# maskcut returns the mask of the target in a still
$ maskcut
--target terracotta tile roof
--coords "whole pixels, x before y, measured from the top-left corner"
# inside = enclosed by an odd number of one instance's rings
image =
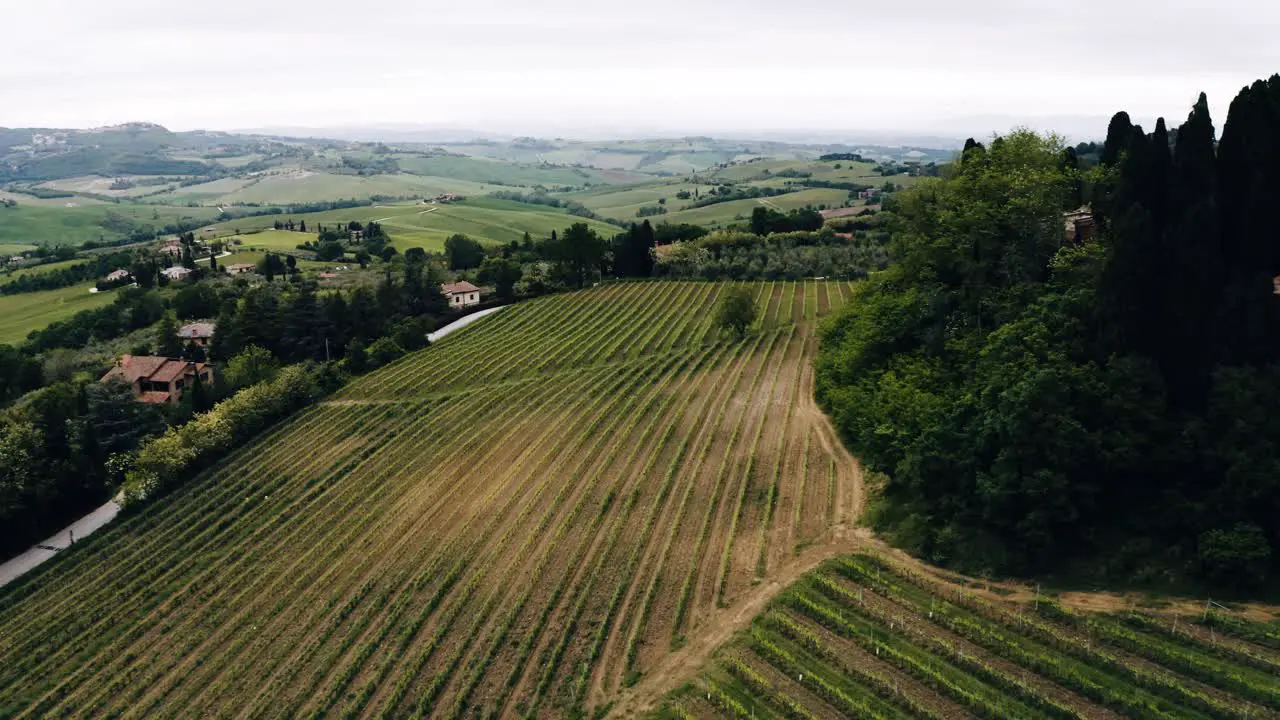
[[[461,281],[456,283],[447,283],[441,285],[441,291],[446,294],[452,294],[479,291],[480,288],[466,281]]]
[[[117,365],[109,371],[100,380],[105,381],[115,378],[119,378],[131,384],[141,379],[156,382],[167,383],[180,377],[187,371],[190,364],[186,361],[154,356],[141,356],[123,355]],[[196,363],[194,372],[198,372],[204,369],[205,363]]]
[[[169,361],[167,358],[151,356],[134,356],[126,354],[121,357],[116,366],[106,373],[103,377],[103,381],[114,378],[119,378],[131,384],[135,382],[140,378],[148,378],[162,366]]]
[[[167,383],[182,377],[188,368],[188,363],[181,361],[169,360],[150,376],[149,380],[156,382]]]
[[[152,404],[165,404],[169,402],[170,397],[167,392],[153,391],[147,391],[142,393],[138,398],[141,402]]]

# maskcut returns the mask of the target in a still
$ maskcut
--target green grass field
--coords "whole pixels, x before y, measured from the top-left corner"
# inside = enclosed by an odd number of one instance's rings
[[[793,544],[824,538],[830,525],[849,521],[857,471],[848,456],[829,453],[836,436],[807,395],[816,321],[851,293],[844,283],[754,283],[763,316],[745,342],[722,337],[712,318],[723,284],[649,282],[617,284],[518,304],[347,386],[327,401],[300,413],[164,499],[84,540],[0,593],[0,716],[182,715],[193,706],[212,716],[469,717],[473,714],[557,718],[608,704],[633,676],[663,667],[674,637],[715,632],[722,608],[740,608],[760,583],[793,567]],[[792,512],[802,496],[808,513]]]
[[[218,213],[216,208],[173,207],[108,203],[65,207],[34,206],[0,207],[0,243],[27,245],[78,245],[86,241],[104,238],[111,240],[128,235],[127,229],[145,224],[156,228],[181,220],[203,223],[211,222]]]
[[[104,306],[113,301],[115,294],[111,292],[90,293],[91,283],[53,290],[0,296],[0,344],[17,344],[23,341],[31,331],[41,329],[53,322],[66,319],[80,311]]]
[[[295,231],[267,229],[261,231],[237,236],[232,236],[227,239],[240,240],[241,244],[237,249],[255,249],[267,251],[291,251],[296,250],[297,246],[306,242],[316,240],[317,234],[310,232],[304,233]]]
[[[614,178],[593,169],[532,164],[519,164],[502,162],[486,158],[451,155],[431,156],[404,156],[395,158],[403,171],[419,175],[464,180],[485,185],[526,186],[542,185],[547,187],[564,186],[582,186],[588,183],[595,184],[611,182]]]
[[[789,587],[697,676],[665,702],[660,718],[758,717],[779,718],[873,717],[890,719],[967,717],[1025,719],[1114,717],[1204,720],[1211,718],[1275,717],[1280,708],[1280,643],[1257,644],[1245,638],[1215,633],[1199,613],[1154,615],[1131,611],[1104,613],[1069,611],[1047,597],[1009,602],[943,580],[933,574],[865,554],[830,560]]]
[[[13,243],[0,243],[0,255],[13,255],[37,249],[36,245]]]
[[[0,272],[0,284],[26,276],[42,275],[62,269],[84,264],[89,262],[83,259],[74,259],[20,268],[5,272]]]
[[[174,204],[196,202],[206,205],[218,205],[252,203],[267,205],[279,205],[348,199],[366,200],[375,196],[413,196],[426,198],[449,192],[465,195],[475,195],[487,192],[481,184],[462,179],[422,176],[405,173],[364,176],[330,173],[298,168],[280,168],[246,178],[229,178],[176,189],[172,192],[147,197],[147,201]]]
[[[549,236],[552,230],[560,232],[575,222],[586,222],[606,238],[621,232],[620,228],[602,222],[580,218],[556,208],[474,196],[462,202],[434,205],[407,203],[362,207],[288,216],[272,215],[229,221],[205,228],[200,235],[205,238],[221,237],[234,234],[237,229],[244,233],[253,230],[269,231],[277,220],[305,221],[309,230],[318,226],[342,224],[354,220],[364,223],[374,220],[380,222],[399,251],[418,246],[433,252],[441,252],[445,241],[451,234],[462,233],[482,242],[505,243],[521,239],[526,231],[536,238]],[[264,237],[266,243],[287,243],[302,234],[283,231],[285,235],[245,234],[242,239],[247,246],[259,246],[255,238]],[[269,249],[291,249],[302,240],[295,240],[286,247],[273,247]]]

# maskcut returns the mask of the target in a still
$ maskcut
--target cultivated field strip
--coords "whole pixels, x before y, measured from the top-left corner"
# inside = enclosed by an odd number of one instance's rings
[[[366,377],[261,436],[170,495],[81,543],[36,573],[0,591],[0,717],[468,717],[559,717],[603,706],[650,673],[661,676],[672,651],[716,629],[718,615],[794,564],[798,548],[824,542],[831,524],[850,521],[858,503],[857,473],[811,400],[816,323],[850,292],[842,283],[751,282],[761,313],[753,332],[740,342],[721,334],[714,321],[715,303],[727,284],[696,282],[625,282],[519,304]]]
[[[871,554],[832,558],[781,593],[744,633],[727,645],[697,678],[672,695],[659,713],[664,717],[777,717],[1078,718],[1280,718],[1280,649],[1233,641],[1221,645],[1191,629],[1179,629],[1172,619],[1133,612],[1083,615],[1067,611],[1047,597],[1021,606],[985,600],[970,591]]]

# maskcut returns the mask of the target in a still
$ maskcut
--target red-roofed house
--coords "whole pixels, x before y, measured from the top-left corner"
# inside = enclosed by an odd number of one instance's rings
[[[441,291],[445,296],[451,308],[462,308],[480,303],[480,289],[467,281],[462,282],[441,284]]]
[[[175,404],[181,400],[184,390],[193,384],[198,373],[203,384],[212,383],[214,369],[204,363],[198,363],[153,356],[135,356],[126,354],[119,359],[116,365],[101,378],[101,382],[122,381],[131,385],[135,396],[140,401],[153,404]]]

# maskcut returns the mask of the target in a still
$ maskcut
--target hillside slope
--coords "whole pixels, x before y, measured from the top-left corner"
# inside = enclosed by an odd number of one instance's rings
[[[858,473],[811,399],[815,320],[849,295],[846,284],[756,283],[764,318],[744,343],[721,340],[711,320],[717,294],[727,286],[702,283],[626,283],[521,304],[367,377],[285,424],[143,513],[93,537],[0,594],[0,716],[182,716],[199,707],[206,715],[395,717],[480,715],[557,717],[607,704],[635,680],[668,672],[673,651],[721,639],[725,622],[756,604],[776,578],[796,575],[797,555],[849,549],[828,530],[852,522],[861,501]]]

